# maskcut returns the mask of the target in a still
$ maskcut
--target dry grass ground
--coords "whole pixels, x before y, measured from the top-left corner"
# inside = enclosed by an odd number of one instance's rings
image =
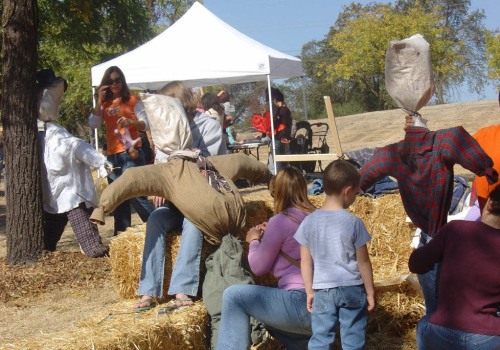
[[[42,259],[38,265],[32,267],[6,266],[5,261],[6,251],[5,220],[6,210],[2,177],[0,187],[0,313],[0,348],[7,341],[63,330],[93,316],[108,305],[117,301],[118,297],[111,282],[111,274],[108,259],[88,259],[80,253],[71,228],[68,226],[58,246],[58,252],[50,254]],[[380,146],[400,140],[403,136],[404,113],[399,110],[369,113],[337,118],[337,124],[343,151]],[[500,123],[500,112],[497,101],[479,101],[479,102],[426,107],[421,111],[423,116],[429,120],[428,125],[431,130],[461,125],[472,134],[481,127]],[[101,226],[100,231],[104,242],[108,244],[112,234],[113,219],[109,219],[106,226]],[[401,349],[414,349],[414,339],[402,339]],[[261,146],[260,161],[267,161],[266,148]],[[456,172],[470,177],[468,171],[457,167]],[[142,221],[134,214],[133,224],[138,224]],[[330,139],[329,144],[333,150],[333,143]],[[382,343],[380,349],[384,348]]]

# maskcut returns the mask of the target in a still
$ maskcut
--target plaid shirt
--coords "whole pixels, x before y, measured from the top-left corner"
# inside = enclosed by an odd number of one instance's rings
[[[371,161],[365,164],[361,170],[361,189],[366,190],[378,180],[386,176],[392,176],[397,179],[403,204],[406,212],[415,225],[431,237],[446,223],[452,197],[454,176],[453,171],[453,165],[459,164],[479,176],[486,176],[495,181],[495,172],[492,168],[493,162],[481,148],[474,138],[461,127],[432,131],[419,127],[411,127],[406,132],[405,139],[397,143],[385,146],[376,150]]]

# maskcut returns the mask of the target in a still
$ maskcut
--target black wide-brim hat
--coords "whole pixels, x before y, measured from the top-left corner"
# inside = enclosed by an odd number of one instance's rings
[[[61,77],[57,77],[52,69],[48,68],[49,69],[43,69],[37,72],[36,77],[37,82],[37,86],[42,89],[47,87],[51,85],[58,80],[61,79],[64,81],[64,91],[66,91],[68,86],[68,85],[67,81],[63,78]]]

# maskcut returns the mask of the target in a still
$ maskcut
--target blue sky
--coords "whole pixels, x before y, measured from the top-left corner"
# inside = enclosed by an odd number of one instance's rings
[[[241,32],[262,43],[275,49],[291,55],[299,55],[304,44],[310,41],[323,39],[336,20],[343,7],[353,2],[344,0],[233,0],[204,0],[204,6],[220,18]],[[485,27],[492,30],[499,29],[500,0],[471,0],[471,9],[484,9],[486,14]],[[469,94],[466,87],[457,92],[454,101],[459,102],[475,101],[481,99],[494,99],[498,97],[494,84],[489,84],[485,90],[485,97]],[[373,1],[358,0],[359,3],[367,4]],[[202,30],[204,23],[200,23],[200,27],[192,30]],[[375,1],[388,3],[392,1]]]

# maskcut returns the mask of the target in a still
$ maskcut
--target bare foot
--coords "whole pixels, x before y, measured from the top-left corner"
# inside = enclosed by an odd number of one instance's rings
[[[186,306],[190,306],[194,304],[193,300],[191,298],[184,294],[176,294],[175,304],[179,307]]]
[[[133,309],[142,309],[140,310],[152,308],[155,303],[153,299],[153,297],[145,295],[141,297],[141,298],[138,302],[134,304]]]

